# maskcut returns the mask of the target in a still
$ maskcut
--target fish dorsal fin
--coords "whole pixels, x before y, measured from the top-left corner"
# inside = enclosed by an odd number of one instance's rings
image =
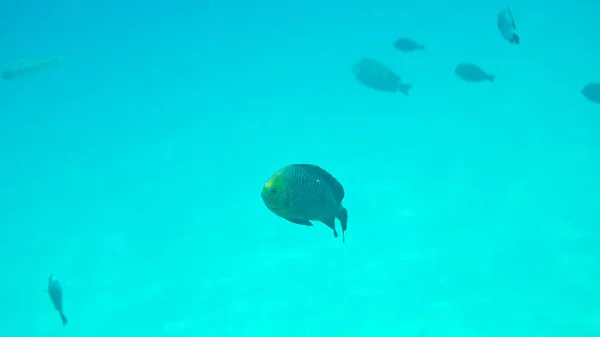
[[[295,166],[301,167],[307,170],[314,172],[322,177],[331,187],[335,197],[339,201],[337,202],[341,202],[345,195],[344,189],[340,182],[333,176],[323,169],[315,165],[307,164],[298,164]]]
[[[511,25],[513,29],[516,29],[516,26],[514,18],[512,12],[508,6],[505,6],[506,12],[509,18]]]

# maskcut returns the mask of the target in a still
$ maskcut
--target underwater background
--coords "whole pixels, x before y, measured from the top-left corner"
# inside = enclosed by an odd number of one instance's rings
[[[600,81],[600,2],[583,0],[546,2],[515,0],[509,4],[522,40],[518,46],[501,39],[495,16],[505,3],[494,1],[205,1],[59,1],[3,0],[0,4],[0,64],[18,59],[62,55],[66,64],[31,77],[0,81],[0,333],[6,337],[111,336],[144,337],[233,336],[574,337],[600,336],[600,214],[600,107],[579,94],[586,82]],[[260,198],[261,187],[277,169],[292,163],[311,163],[327,169],[344,185],[349,219],[345,243],[333,238],[327,226],[302,227],[271,214]],[[359,85],[350,69],[363,56],[380,60],[414,86],[409,95],[380,93]],[[458,79],[452,71],[458,62],[475,62],[497,77],[494,83],[469,84]],[[46,293],[48,275],[55,273],[62,283],[68,324],[64,328]],[[392,43],[404,35],[427,45],[424,51],[401,54]]]

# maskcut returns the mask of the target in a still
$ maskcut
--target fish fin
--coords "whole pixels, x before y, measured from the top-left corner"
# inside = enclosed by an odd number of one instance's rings
[[[62,321],[63,326],[65,326],[67,324],[68,320],[66,316],[63,312],[61,312],[59,313]]]
[[[417,49],[424,50],[425,50],[425,45],[418,45]]]
[[[296,166],[302,167],[308,170],[315,172],[319,175],[325,180],[326,180],[328,184],[331,187],[337,202],[341,202],[345,195],[344,188],[338,180],[329,173],[323,169],[315,165],[307,164],[296,164]]]
[[[285,219],[293,223],[306,226],[313,226],[313,225],[310,221],[306,220],[291,219],[287,218]]]
[[[495,79],[495,76],[493,75],[488,75],[487,79],[491,82],[493,83]]]
[[[515,44],[519,45],[520,43],[520,38],[518,34],[513,34],[512,41]]]
[[[337,216],[338,219],[340,220],[342,232],[342,241],[345,242],[345,231],[347,230],[347,226],[348,216],[347,209],[342,206],[340,210],[340,212]]]
[[[412,87],[412,85],[410,84],[404,84],[400,83],[399,85],[398,83],[398,91],[402,92],[403,94],[407,96],[409,95],[409,91]]]
[[[338,237],[338,233],[335,227],[335,217],[333,218],[322,221],[325,224],[331,229],[333,230],[334,237],[336,238]]]
[[[514,17],[510,8],[506,7],[505,7],[509,16],[512,28],[515,29],[516,29],[516,24],[514,18]]]

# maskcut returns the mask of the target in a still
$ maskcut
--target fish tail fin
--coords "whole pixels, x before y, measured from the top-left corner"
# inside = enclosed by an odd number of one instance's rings
[[[402,92],[403,94],[407,96],[409,95],[409,91],[412,89],[413,85],[411,84],[399,84],[398,87],[398,91]]]
[[[67,324],[68,320],[66,316],[63,312],[61,312],[59,313],[62,321],[63,326],[65,326]]]
[[[418,48],[418,49],[423,50],[427,49],[425,47],[427,46],[423,45],[419,45]]]
[[[519,45],[520,43],[520,38],[518,34],[513,34],[512,41],[513,39],[513,43]]]
[[[495,79],[496,76],[492,75],[488,75],[488,80],[493,83]]]
[[[345,231],[347,230],[347,226],[348,216],[347,209],[342,206],[338,215],[337,216],[337,217],[340,221],[342,232],[342,242],[345,242]]]

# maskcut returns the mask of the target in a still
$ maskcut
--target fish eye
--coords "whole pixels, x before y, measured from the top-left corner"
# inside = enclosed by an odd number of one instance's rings
[[[277,193],[277,189],[273,187],[269,189],[269,193],[272,195],[278,194]]]

